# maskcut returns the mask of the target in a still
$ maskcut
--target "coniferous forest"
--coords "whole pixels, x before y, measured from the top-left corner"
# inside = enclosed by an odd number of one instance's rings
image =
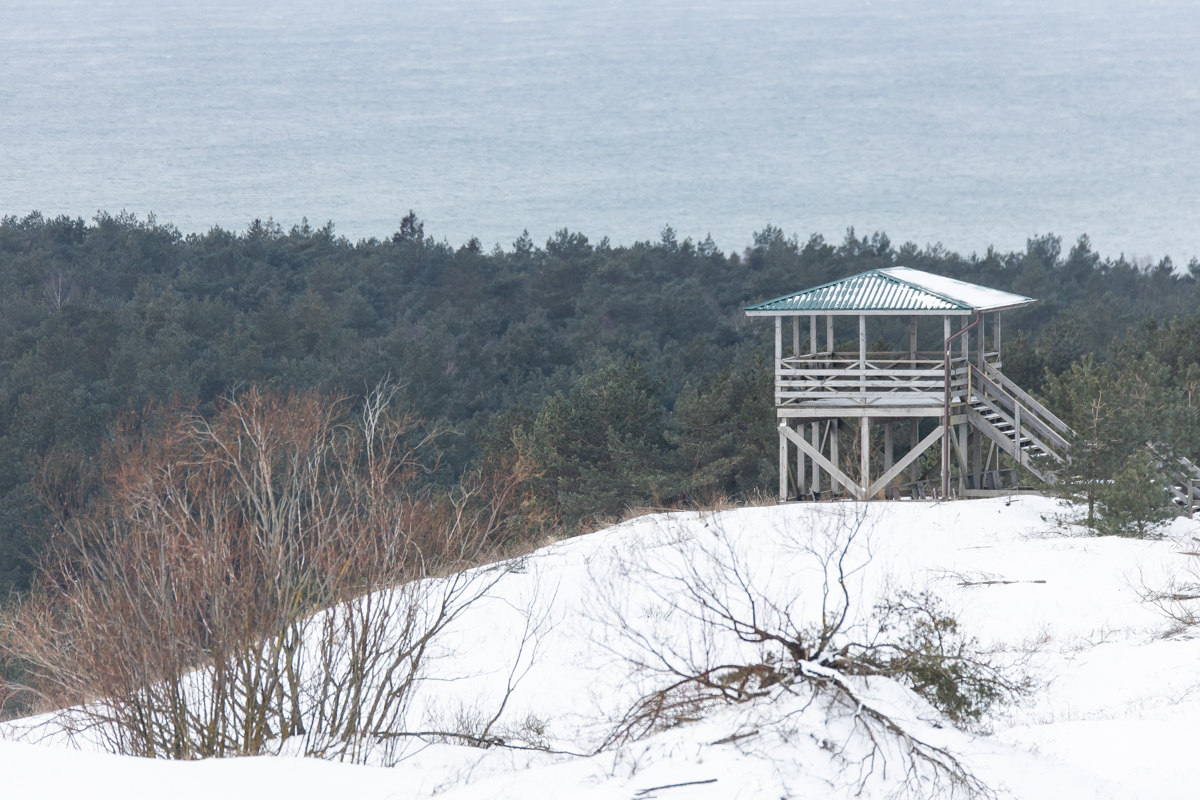
[[[212,414],[222,400],[254,387],[285,393],[314,390],[355,403],[388,377],[399,384],[403,399],[436,435],[422,475],[448,485],[519,450],[533,465],[521,506],[530,518],[569,528],[619,514],[629,505],[674,505],[773,490],[776,468],[768,326],[743,316],[743,305],[870,269],[903,265],[1038,298],[1038,304],[1005,316],[1004,372],[1046,401],[1075,428],[1083,445],[1058,490],[1090,504],[1089,525],[1100,532],[1136,531],[1164,500],[1128,494],[1152,483],[1156,461],[1144,447],[1200,458],[1200,264],[1137,263],[1093,251],[1086,236],[1070,244],[1051,234],[1030,239],[1022,252],[965,255],[848,231],[842,242],[798,238],[770,225],[753,235],[744,251],[726,253],[665,228],[658,241],[620,245],[564,229],[540,245],[525,235],[505,247],[439,242],[411,212],[389,239],[352,242],[337,235],[333,225],[284,228],[258,219],[242,233],[218,229],[186,235],[151,218],[101,214],[91,221],[33,215],[0,219],[0,595],[24,590],[61,517],[86,498],[115,425],[145,425],[174,408]]]

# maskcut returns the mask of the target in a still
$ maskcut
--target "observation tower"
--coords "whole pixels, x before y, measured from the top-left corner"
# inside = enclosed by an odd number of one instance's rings
[[[748,317],[774,317],[774,403],[779,426],[780,501],[848,496],[860,500],[897,497],[930,498],[1007,494],[1018,488],[1017,463],[1045,482],[1053,482],[1053,466],[1068,458],[1070,428],[1001,372],[1001,312],[1031,305],[1034,299],[904,267],[894,267],[866,272],[746,307]],[[790,318],[791,350],[785,350],[785,318]],[[941,348],[919,351],[918,338]],[[907,343],[898,348],[894,339],[901,339],[907,322]],[[907,450],[897,444],[897,433],[908,438]],[[868,351],[869,335],[876,336],[875,351]],[[852,319],[857,321],[857,331],[847,330]],[[882,443],[873,430],[882,428]],[[845,337],[839,350],[837,335]]]

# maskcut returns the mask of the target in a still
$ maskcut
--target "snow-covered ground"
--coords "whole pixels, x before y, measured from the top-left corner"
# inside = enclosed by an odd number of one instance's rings
[[[985,721],[991,735],[967,734],[943,723],[923,701],[887,679],[859,683],[864,698],[889,711],[915,734],[956,754],[1002,798],[1194,798],[1200,783],[1195,720],[1200,717],[1200,639],[1179,631],[1141,597],[1143,586],[1159,587],[1200,559],[1200,523],[1177,519],[1163,539],[1147,541],[1065,535],[1048,518],[1061,510],[1049,499],[1026,497],[952,502],[797,505],[650,516],[543,548],[514,566],[493,595],[466,614],[430,673],[440,679],[423,687],[417,706],[449,717],[491,708],[512,676],[511,666],[528,617],[541,626],[535,649],[527,644],[505,716],[510,738],[517,729],[561,751],[587,751],[654,676],[633,675],[621,655],[632,647],[607,624],[619,613],[648,635],[686,644],[700,634],[671,602],[679,586],[667,579],[706,552],[727,548],[765,593],[795,601],[797,612],[812,613],[820,599],[821,575],[812,571],[812,556],[795,548],[810,531],[828,529],[832,515],[864,513],[863,532],[853,551],[852,615],[863,616],[883,596],[905,589],[933,591],[957,617],[963,632],[996,651],[997,661],[1023,660],[1039,688],[1021,704],[995,710]],[[439,744],[413,747],[394,768],[355,766],[282,756],[183,763],[136,759],[59,746],[0,740],[0,797],[81,798],[328,798],[626,798],[883,797],[902,786],[895,758],[861,781],[860,747],[849,719],[782,695],[775,702],[727,708],[600,755],[584,756]],[[927,786],[914,784],[910,794],[924,797]]]

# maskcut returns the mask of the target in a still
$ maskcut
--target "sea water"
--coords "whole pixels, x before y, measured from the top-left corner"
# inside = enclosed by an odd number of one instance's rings
[[[0,0],[0,214],[93,215],[99,210],[154,214],[187,233],[219,226],[241,230],[256,216],[290,224],[333,221],[351,239],[388,236],[411,208],[426,222],[426,232],[457,246],[472,236],[507,247],[526,227],[539,242],[562,227],[621,243],[658,238],[663,226],[738,251],[764,226],[841,241],[847,228],[966,252],[1023,247],[1027,237],[1054,231],[1069,242],[1086,232],[1102,254],[1150,260],[1169,254],[1180,265],[1200,251],[1200,9],[1188,1],[826,2],[667,0],[453,0],[449,2],[161,0]]]

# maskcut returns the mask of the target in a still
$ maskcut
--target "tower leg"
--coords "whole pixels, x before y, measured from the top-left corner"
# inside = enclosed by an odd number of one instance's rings
[[[863,500],[871,499],[865,496],[871,485],[870,476],[870,417],[862,416],[860,424],[860,432],[861,436],[860,451],[861,491],[858,493]]]
[[[884,473],[890,471],[894,463],[893,422],[889,421],[884,424]],[[885,486],[884,493],[886,499],[888,490]]]
[[[830,460],[831,464],[839,469],[842,469],[839,459],[839,450],[838,446],[839,430],[838,419],[834,419],[829,422],[830,428],[829,432],[830,440]],[[831,494],[836,494],[839,489],[839,483],[837,478],[832,473],[830,477],[831,489]]]
[[[786,436],[781,429],[787,426],[786,420],[780,423],[779,440],[779,502],[785,502],[788,498],[788,442]]]
[[[971,442],[973,465],[973,485],[975,489],[979,489],[983,488],[982,441],[982,433],[972,425]]]
[[[813,466],[812,489],[814,496],[819,496],[821,489],[821,469],[814,461]],[[813,422],[811,426],[812,444],[815,450],[821,451],[819,433],[820,428],[819,423]]]
[[[913,418],[909,420],[910,430],[910,449],[914,449],[919,445],[920,439],[920,418]],[[919,460],[914,460],[910,469],[910,481],[914,483],[920,479]]]
[[[795,463],[796,475],[796,500],[803,500],[806,481],[806,457],[803,451],[798,447],[796,447],[796,459]],[[803,423],[797,423],[798,432],[803,438],[804,428]]]

